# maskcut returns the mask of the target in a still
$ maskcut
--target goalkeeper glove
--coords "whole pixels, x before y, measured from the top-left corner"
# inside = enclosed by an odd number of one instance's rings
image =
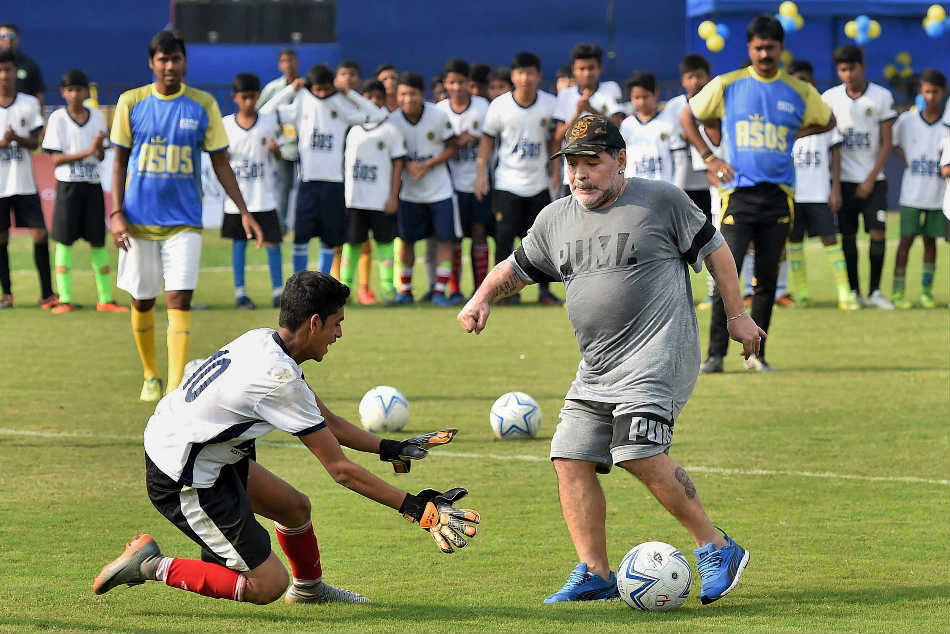
[[[476,535],[480,516],[478,512],[470,509],[458,509],[453,506],[454,502],[468,494],[465,488],[453,488],[443,493],[432,489],[425,489],[417,495],[407,494],[399,511],[409,520],[417,523],[430,533],[443,553],[452,553],[456,549],[463,548],[467,543],[465,537],[471,538]]]
[[[411,460],[418,460],[426,457],[430,448],[450,443],[458,429],[444,429],[438,431],[412,437],[403,441],[382,439],[380,443],[380,460],[391,462],[396,473],[408,473],[411,468]]]

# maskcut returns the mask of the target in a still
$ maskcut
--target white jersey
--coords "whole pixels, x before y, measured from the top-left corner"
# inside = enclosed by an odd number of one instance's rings
[[[37,193],[30,150],[24,148],[15,142],[0,148],[0,197],[33,194]],[[22,93],[17,93],[9,106],[0,108],[0,136],[11,126],[17,136],[28,137],[35,131],[42,128],[44,123],[39,103],[35,97]]]
[[[304,379],[301,367],[291,357],[276,331],[266,328],[249,331],[224,346],[207,359],[204,364],[176,389],[159,402],[145,429],[144,440],[146,454],[166,475],[184,485],[199,488],[211,488],[224,465],[237,463],[253,451],[255,439],[275,429],[299,436],[319,430],[325,425],[314,394]]]
[[[619,103],[622,98],[620,87],[615,81],[600,82],[597,88],[588,101],[595,112],[585,111],[580,115],[589,114],[600,114],[607,117],[624,112]],[[557,96],[557,100],[553,118],[555,122],[568,123],[574,119],[576,112],[576,106],[582,95],[581,88],[574,86],[561,91]],[[569,184],[565,158],[563,162],[562,172],[563,176],[562,180],[563,184]]]
[[[831,108],[835,117],[837,127],[843,138],[841,153],[841,181],[852,183],[862,183],[874,167],[881,144],[880,128],[882,123],[896,118],[897,114],[893,106],[894,101],[890,91],[869,81],[863,95],[852,99],[847,93],[843,83],[822,93],[822,98]],[[877,180],[885,180],[883,169],[877,176]]]
[[[673,179],[672,153],[671,148],[675,141],[677,127],[667,114],[658,111],[648,122],[643,122],[634,114],[624,120],[619,129],[626,143],[626,177],[637,177],[649,180],[661,180],[672,183]]]
[[[401,132],[405,142],[407,161],[425,161],[441,154],[445,149],[445,143],[456,135],[446,113],[433,103],[425,102],[419,120],[413,123],[408,120],[401,109],[392,112],[387,120]],[[443,162],[429,169],[421,179],[417,180],[411,177],[407,169],[403,171],[399,199],[414,203],[431,203],[453,198],[453,187],[447,164]]]
[[[407,152],[401,132],[393,125],[387,121],[380,124],[365,124],[352,127],[346,136],[345,163],[345,202],[347,208],[352,209],[383,211],[391,192],[393,168],[393,160],[405,158]]]
[[[941,144],[940,165],[941,169],[946,166],[950,166],[950,136],[947,136],[942,139]],[[945,179],[945,191],[943,201],[943,212],[946,218],[950,221],[950,177]]]
[[[107,141],[109,133],[104,114],[97,109],[87,109],[88,115],[86,122],[81,125],[74,120],[66,108],[61,108],[50,114],[41,148],[49,152],[57,152],[68,155],[83,152],[89,149],[98,133],[104,133]],[[55,166],[54,175],[57,181],[100,183],[100,161],[94,153],[81,160]]]
[[[446,99],[438,103],[436,107],[444,112],[448,117],[456,136],[460,135],[465,132],[477,138],[481,137],[486,114],[489,106],[488,100],[479,96],[472,96],[468,106],[462,113],[456,113],[452,108],[450,100]],[[459,149],[456,155],[448,163],[455,191],[470,193],[474,193],[474,185],[477,174],[477,166],[476,162],[479,143],[475,141]]]
[[[942,208],[945,191],[945,182],[940,173],[941,142],[950,134],[950,130],[939,118],[932,124],[925,121],[921,111],[908,111],[901,114],[893,128],[893,145],[902,149],[907,162],[902,177],[899,204],[920,209],[935,210]]]
[[[343,182],[343,147],[348,129],[353,125],[382,121],[386,115],[385,110],[379,108],[351,89],[345,97],[340,91],[321,99],[314,96],[310,90],[304,89],[294,92],[293,86],[288,86],[264,105],[259,112],[277,111],[281,124],[291,123],[296,127],[301,177],[302,181]],[[294,101],[288,106],[280,106],[290,98]]]
[[[269,147],[271,140],[276,140],[279,130],[276,115],[272,113],[259,113],[254,124],[248,129],[243,128],[236,120],[236,115],[229,115],[223,118],[223,125],[228,138],[228,150],[230,164],[249,212],[260,212],[277,210],[277,198],[272,175],[275,169],[275,158]],[[224,204],[224,213],[238,214],[239,210],[230,197],[226,197]]]
[[[706,176],[705,163],[696,149],[684,139],[684,131],[679,121],[679,117],[683,109],[688,103],[688,98],[684,93],[666,102],[663,112],[667,114],[675,126],[675,132],[671,149],[673,153],[673,182],[679,187],[687,191],[706,190],[709,186]],[[701,122],[697,122],[700,132],[705,138],[705,129]],[[696,165],[696,158],[699,162],[699,166]]]
[[[494,188],[523,197],[535,196],[548,188],[547,168],[549,161],[548,145],[553,131],[553,116],[557,99],[553,95],[539,90],[533,103],[525,108],[515,101],[513,92],[504,93],[492,101],[486,114],[484,133],[495,138],[498,152],[498,162],[495,172]]]
[[[827,203],[830,195],[831,167],[831,149],[836,146],[840,146],[842,142],[841,136],[836,128],[823,133],[811,135],[800,138],[795,141],[792,152],[796,177],[794,202],[801,203]]]

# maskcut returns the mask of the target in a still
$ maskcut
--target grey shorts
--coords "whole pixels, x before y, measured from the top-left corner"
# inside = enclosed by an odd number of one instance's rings
[[[629,460],[647,458],[669,451],[673,434],[673,423],[656,413],[643,411],[641,406],[567,399],[560,413],[560,421],[556,428],[551,443],[550,459],[563,458],[587,461],[597,463],[597,473],[609,473],[613,465]]]

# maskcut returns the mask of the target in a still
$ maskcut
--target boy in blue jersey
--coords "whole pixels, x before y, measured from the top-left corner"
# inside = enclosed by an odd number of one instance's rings
[[[709,171],[718,182],[722,200],[721,229],[739,269],[750,241],[754,243],[756,254],[755,276],[757,281],[752,307],[752,319],[767,331],[770,322],[780,259],[792,221],[795,172],[792,151],[795,138],[828,131],[834,127],[835,118],[812,85],[790,76],[777,66],[783,50],[784,30],[775,18],[764,15],[754,19],[747,28],[748,50],[751,66],[716,77],[699,92],[680,113],[680,122],[690,143],[698,149]],[[727,324],[745,313],[727,315],[718,288],[714,293],[708,358],[702,365],[702,372],[721,372],[729,338]],[[713,124],[722,119],[724,159],[717,158],[699,133],[697,120]],[[765,361],[765,341],[758,354],[745,360],[746,369],[769,372],[772,368]]]
[[[263,240],[260,227],[248,212],[227,156],[227,142],[218,105],[210,94],[187,87],[183,82],[186,64],[185,42],[172,31],[161,31],[149,44],[149,65],[155,75],[156,82],[122,93],[116,106],[110,142],[115,146],[110,227],[116,246],[120,249],[117,286],[132,294],[132,329],[145,374],[140,400],[157,401],[162,397],[162,382],[157,365],[154,337],[154,299],[164,288],[168,313],[168,391],[174,390],[181,380],[189,346],[191,297],[197,281],[201,245],[202,211],[199,179],[201,151],[209,152],[218,180],[241,214],[241,223],[248,239],[255,239],[259,249]]]

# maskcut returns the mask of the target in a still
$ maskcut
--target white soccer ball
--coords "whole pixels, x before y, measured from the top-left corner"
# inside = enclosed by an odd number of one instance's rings
[[[622,599],[632,608],[647,611],[669,611],[679,608],[689,596],[692,579],[692,570],[684,555],[675,547],[666,543],[653,541],[637,545],[626,554],[621,562],[617,571],[617,588]]]
[[[490,423],[495,436],[500,439],[523,438],[534,438],[538,433],[542,420],[542,414],[538,403],[529,395],[522,392],[509,392],[499,397],[492,406],[490,413]]]
[[[407,424],[409,417],[409,403],[405,396],[396,388],[388,386],[377,386],[367,392],[362,398],[359,405],[359,414],[363,427],[373,433],[391,432],[400,430]]]
[[[182,385],[186,383],[196,370],[207,361],[207,358],[198,358],[187,362],[184,367],[183,376],[181,382]]]

